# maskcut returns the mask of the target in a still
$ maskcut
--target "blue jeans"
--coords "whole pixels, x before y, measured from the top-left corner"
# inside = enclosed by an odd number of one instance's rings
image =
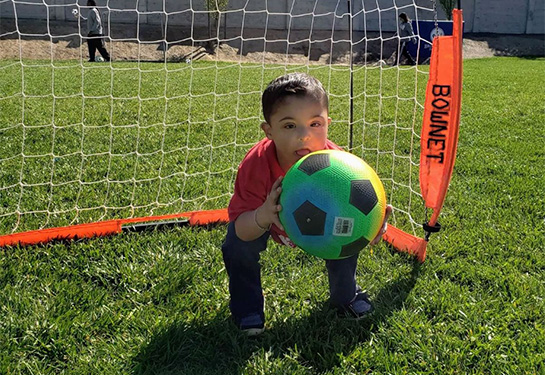
[[[236,235],[234,223],[231,222],[228,227],[226,238],[222,246],[223,258],[229,278],[230,310],[237,323],[246,316],[258,313],[264,320],[264,301],[261,283],[261,277],[260,252],[265,250],[270,233],[266,232],[260,237],[252,241],[243,241]],[[341,306],[351,302],[359,289],[356,283],[356,271],[358,254],[341,260],[325,260],[329,280],[330,300],[333,305]]]

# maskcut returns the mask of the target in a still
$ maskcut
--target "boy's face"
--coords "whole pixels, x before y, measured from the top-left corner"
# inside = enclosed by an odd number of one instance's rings
[[[270,123],[265,122],[261,125],[268,139],[270,139],[275,143],[277,156],[280,165],[285,172],[296,162],[301,158],[309,153],[324,149],[326,144],[328,129],[331,120],[328,116],[327,108],[324,108],[321,103],[311,98],[305,97],[286,97],[277,107],[275,111],[270,117]]]

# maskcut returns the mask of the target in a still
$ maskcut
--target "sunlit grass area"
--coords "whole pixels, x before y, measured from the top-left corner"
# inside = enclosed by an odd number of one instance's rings
[[[352,126],[350,131],[349,70],[344,66],[293,67],[208,62],[182,63],[143,63],[81,64],[77,62],[4,61],[0,65],[2,73],[0,80],[0,136],[8,141],[0,145],[0,189],[3,203],[0,207],[0,234],[117,218],[155,215],[227,207],[237,166],[249,147],[264,136],[259,126],[262,120],[260,99],[262,91],[272,79],[289,71],[306,71],[320,79],[330,95],[331,139],[366,159],[384,180],[392,203],[408,211],[412,195],[418,190],[417,173],[418,153],[416,137],[421,120],[421,106],[427,75],[425,70],[370,67],[358,67],[354,72],[354,93]],[[417,196],[413,209],[421,206]]]
[[[229,319],[227,277],[219,250],[227,228],[222,225],[203,228],[185,227],[64,243],[0,249],[0,374],[542,374],[545,370],[545,301],[545,174],[545,143],[543,99],[545,59],[494,58],[466,61],[459,149],[451,185],[440,220],[444,229],[430,238],[427,260],[422,264],[381,244],[361,252],[357,273],[358,283],[367,290],[377,309],[373,315],[359,322],[338,319],[328,305],[328,280],[323,262],[300,251],[271,244],[261,257],[267,321],[265,334],[253,340],[242,336]],[[225,206],[238,162],[252,143],[259,139],[259,97],[262,86],[285,68],[204,64],[199,66],[119,63],[89,67],[67,62],[54,67],[3,61],[0,89],[0,188],[1,232],[112,217],[119,215]],[[401,107],[414,98],[415,84],[425,86],[425,72],[363,69],[355,72],[357,91],[366,90],[355,104],[355,152],[366,157],[384,180],[390,200],[409,195],[402,187],[414,171],[407,167],[392,168],[391,152],[394,140],[397,154],[413,157],[402,139],[414,122]],[[332,138],[341,145],[348,145],[347,72],[312,70],[331,91]],[[8,213],[34,210],[32,221]],[[410,181],[418,192],[418,179]],[[408,75],[406,84],[396,85]]]

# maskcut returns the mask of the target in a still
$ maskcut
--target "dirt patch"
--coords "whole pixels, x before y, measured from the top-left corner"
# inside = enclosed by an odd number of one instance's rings
[[[134,26],[121,24],[110,28],[111,37],[107,44],[107,48],[115,61],[183,61],[200,60],[292,64],[349,64],[351,52],[356,64],[375,64],[380,61],[390,59],[396,48],[397,40],[387,33],[373,35],[367,32],[367,40],[359,33],[354,33],[353,40],[360,40],[350,49],[347,33],[338,33],[332,38],[330,31],[315,31],[309,36],[308,31],[286,30],[266,30],[267,41],[263,39],[264,30],[244,30],[244,39],[238,36],[239,30],[223,30],[221,37],[226,40],[214,49],[208,39],[208,29],[191,30],[181,27],[170,27],[165,38],[154,28],[140,28],[136,30]],[[16,26],[12,19],[3,21],[0,26],[0,59],[47,59],[60,60],[87,59],[88,55],[86,43],[76,22],[52,22],[48,24],[35,20],[19,20]],[[497,56],[545,56],[545,45],[543,35],[528,35],[466,34],[463,41],[463,50],[464,58],[477,58]],[[166,39],[167,43],[158,41]]]
[[[545,35],[522,35],[482,34],[466,34],[463,40],[463,55],[466,59],[499,56],[537,57],[545,57]]]

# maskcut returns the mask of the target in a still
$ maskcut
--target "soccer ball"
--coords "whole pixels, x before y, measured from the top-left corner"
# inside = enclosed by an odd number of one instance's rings
[[[77,9],[73,9],[72,12],[72,13],[75,17],[78,13],[78,10]]]
[[[309,154],[302,158],[289,169],[282,182],[282,192],[279,201],[282,207],[278,217],[292,242],[308,253],[324,259],[342,259],[355,255],[374,239],[381,229],[385,215],[386,197],[383,185],[375,171],[360,158],[350,153],[338,150],[323,150]]]
[[[95,59],[96,62],[102,62],[105,60],[100,56],[96,56]]]

